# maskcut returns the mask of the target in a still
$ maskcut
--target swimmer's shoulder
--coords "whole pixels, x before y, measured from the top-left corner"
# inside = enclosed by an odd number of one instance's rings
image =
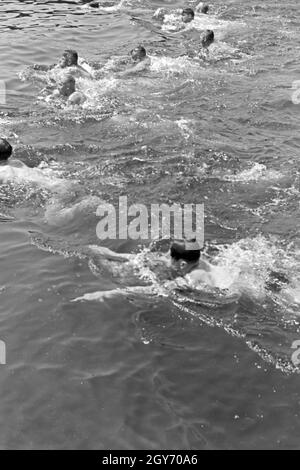
[[[136,65],[134,66],[134,70],[135,72],[139,72],[145,70],[149,68],[151,64],[151,59],[148,55],[147,57]]]
[[[162,7],[160,7],[155,11],[153,15],[153,19],[157,20],[158,21],[163,22],[165,17],[168,13],[167,9]]]
[[[105,247],[96,245],[89,245],[87,248],[90,253],[97,256],[103,260],[112,261],[127,262],[131,261],[134,257],[135,256],[131,254],[121,253],[117,253]]]
[[[72,105],[78,105],[83,104],[86,100],[87,99],[85,95],[81,92],[77,92],[79,91],[75,92],[68,98],[68,103]]]
[[[37,64],[33,64],[32,69],[36,71],[45,72],[47,72],[51,70],[56,67],[56,64],[49,65]]]

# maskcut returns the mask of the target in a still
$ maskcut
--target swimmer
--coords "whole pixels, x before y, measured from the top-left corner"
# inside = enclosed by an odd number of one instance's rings
[[[169,251],[162,260],[164,264],[168,267],[170,274],[169,278],[175,279],[178,278],[186,278],[191,283],[205,283],[214,288],[214,282],[211,273],[211,269],[209,263],[201,258],[201,249],[197,241],[193,239],[191,240],[174,241],[171,245]],[[109,261],[128,262],[134,258],[134,255],[130,254],[122,254],[116,253],[105,247],[91,245],[85,249],[85,253],[94,255],[98,257],[99,260],[104,259]]]
[[[48,99],[52,99],[61,98],[65,100],[67,104],[74,105],[79,105],[83,104],[86,100],[86,96],[82,93],[76,90],[76,81],[72,75],[67,75],[61,82],[59,88],[55,90],[52,94]]]
[[[132,294],[155,295],[160,292],[164,294],[164,290],[170,291],[175,291],[198,290],[202,286],[206,286],[215,289],[227,289],[234,285],[234,280],[226,279],[226,286],[220,286],[220,279],[218,279],[218,267],[212,265],[201,256],[202,250],[196,240],[181,240],[172,242],[170,249],[166,255],[159,259],[168,270],[170,275],[167,275],[168,280],[163,281],[161,285],[163,291],[160,291],[160,286],[155,284],[139,286],[133,286],[122,288],[85,294],[81,297],[74,299],[74,302],[84,300],[96,300],[101,301],[119,296],[129,296]],[[135,255],[117,253],[105,247],[91,245],[80,250],[83,254],[95,258],[99,262],[106,260],[112,262],[129,263],[135,259]],[[286,289],[291,283],[285,274],[277,271],[270,271],[265,284],[265,289],[276,294],[283,292],[285,293]]]
[[[55,68],[66,69],[67,69],[68,73],[72,74],[74,78],[89,78],[92,76],[85,69],[78,64],[78,54],[76,51],[72,50],[65,50],[62,57]]]
[[[208,5],[203,3],[204,2],[200,2],[195,8],[195,12],[198,13],[207,14],[209,10],[209,6]]]
[[[195,16],[194,10],[191,8],[186,8],[182,10],[181,18],[183,23],[187,24],[193,21]]]
[[[0,138],[0,167],[6,167],[8,166],[12,168],[21,168],[25,167],[27,168],[25,164],[19,160],[15,159],[9,160],[13,152],[13,149],[9,142],[6,139]]]
[[[190,57],[194,57],[198,55],[198,53],[202,53],[204,52],[207,56],[209,46],[213,43],[215,38],[213,30],[209,30],[203,31],[200,35],[200,42],[201,50],[198,49],[199,41],[199,31],[193,29],[183,33],[190,41],[187,48],[188,49],[187,53]]]
[[[171,245],[170,249],[171,267],[174,271],[174,275],[183,278],[188,281],[188,284],[196,286],[200,283],[203,283],[211,287],[215,287],[215,282],[214,282],[209,263],[201,258],[201,248],[196,240],[183,240],[181,241],[174,241]]]
[[[214,32],[211,30],[205,30],[207,31],[203,32],[200,38],[201,43],[202,47],[206,49],[207,48],[214,42]]]
[[[199,41],[199,29],[194,26],[195,12],[192,8],[184,8],[181,12],[181,16],[178,18],[182,21],[176,24],[171,24],[171,30],[174,34],[178,34],[183,35],[186,39],[191,40]],[[212,30],[207,30],[200,33],[200,39],[202,48],[208,48],[212,43],[214,39],[214,34]],[[158,19],[164,22],[167,22],[166,13],[165,9],[160,8],[154,13],[154,18]],[[203,11],[207,11],[206,6],[202,4]],[[198,12],[202,10],[198,10]]]
[[[143,62],[144,64],[148,61],[150,60],[146,52],[146,49],[142,46],[137,46],[137,47],[133,49],[130,53],[132,62],[135,64],[137,64]]]
[[[12,180],[18,179],[27,172],[31,170],[30,168],[26,166],[23,162],[14,158],[10,159],[13,153],[13,149],[9,142],[6,139],[0,138],[0,181],[5,182]]]
[[[195,288],[199,282],[215,288],[215,285],[209,264],[205,261],[200,259],[201,251],[199,244],[195,240],[187,241],[176,241],[171,244],[170,249],[166,256],[162,259],[163,263],[168,269],[173,280],[164,282],[162,287],[173,290],[176,289]],[[137,286],[127,287],[122,289],[118,288],[110,291],[102,291],[84,295],[73,300],[74,302],[84,300],[96,300],[100,301],[118,296],[126,296],[133,294],[151,295],[155,294],[157,288],[153,285],[147,286]],[[107,248],[98,246],[89,246],[84,249],[83,254],[94,257],[101,263],[102,260],[127,263],[134,259],[134,255],[130,254],[118,254]]]
[[[38,70],[47,72],[48,71],[54,71],[61,70],[66,71],[74,76],[74,78],[91,78],[91,74],[78,64],[78,53],[74,50],[65,50],[61,58],[57,64],[52,65],[48,66],[38,65],[36,64],[33,66],[34,70]]]
[[[201,256],[202,249],[196,240],[179,240],[172,243],[168,252],[162,260],[165,265],[170,270],[170,277],[174,280],[166,283],[166,285],[176,287],[187,285],[195,288],[200,284],[204,284],[211,287],[217,287],[213,274],[213,266]],[[133,260],[135,255],[117,253],[105,247],[92,245],[84,248],[84,253],[90,255],[95,256],[100,260],[115,261],[125,263]],[[289,280],[285,274],[277,271],[270,271],[268,278],[265,284],[266,289],[277,294],[289,284]],[[181,281],[187,281],[187,283]]]
[[[161,7],[156,10],[153,15],[153,18],[162,22],[164,21],[165,17],[168,13],[168,11],[164,8]]]
[[[191,8],[185,8],[181,10],[181,17],[182,23],[187,24],[193,21],[195,16],[194,10]],[[163,22],[165,20],[165,16],[169,14],[167,10],[164,8],[158,8],[153,15],[153,18]]]
[[[0,181],[5,183],[10,182],[15,182],[25,184],[32,184],[32,183],[50,191],[53,193],[62,195],[70,193],[70,186],[68,181],[58,178],[53,178],[44,174],[42,170],[38,168],[33,168],[29,167],[21,161],[14,158],[10,159],[13,153],[13,148],[6,139],[0,138]]]
[[[151,64],[151,60],[149,56],[147,54],[146,50],[143,46],[139,45],[130,52],[131,59],[131,63],[132,65],[126,70],[117,74],[118,77],[126,76],[129,75],[146,70],[150,65]]]
[[[12,147],[6,139],[2,139],[1,137],[0,142],[0,164],[1,166],[6,165],[8,164],[8,160],[11,156],[13,151]]]

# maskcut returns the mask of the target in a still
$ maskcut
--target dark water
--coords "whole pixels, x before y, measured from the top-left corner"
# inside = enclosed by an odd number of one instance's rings
[[[7,86],[6,105],[1,105],[0,132],[15,146],[15,155],[33,170],[17,181],[4,180],[0,187],[0,261],[0,337],[7,345],[7,364],[0,369],[1,448],[152,449],[299,448],[299,368],[291,361],[293,341],[300,340],[299,322],[300,278],[299,223],[299,105],[293,103],[292,83],[299,78],[299,6],[296,0],[284,3],[277,1],[215,1],[209,16],[198,20],[197,27],[214,29],[217,38],[206,59],[196,61],[186,55],[189,45],[152,25],[151,14],[158,6],[180,7],[182,2],[144,1],[123,2],[121,7],[91,10],[63,2],[1,1],[0,49],[1,75]],[[127,195],[129,203],[205,203],[205,239],[218,249],[212,262],[222,271],[222,283],[233,278],[241,299],[236,303],[218,306],[188,298],[135,296],[109,298],[102,302],[71,302],[77,296],[134,284],[134,280],[116,263],[101,270],[96,261],[80,255],[82,245],[97,244],[95,209],[101,201],[117,204],[120,195]],[[106,65],[114,56],[126,55],[138,42],[145,45],[152,59],[151,70],[137,77],[116,80],[108,70],[98,81],[81,80],[79,86],[89,97],[84,109],[69,110],[50,107],[39,98],[43,84],[26,68],[33,63],[53,64],[65,48],[75,48],[84,59]],[[153,274],[145,261],[150,247],[139,242],[108,241],[105,245],[115,250],[136,253],[137,278],[149,279]],[[268,270],[277,269],[289,277],[290,287],[274,295],[264,288]],[[55,190],[59,184],[69,189],[63,193]]]

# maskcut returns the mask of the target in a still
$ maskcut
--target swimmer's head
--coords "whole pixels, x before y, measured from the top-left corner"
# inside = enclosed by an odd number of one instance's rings
[[[146,51],[144,47],[142,46],[137,46],[137,47],[133,49],[130,53],[131,57],[134,62],[138,62],[143,60],[146,56]]]
[[[75,83],[76,83],[74,78],[72,75],[68,75],[61,81],[60,85],[59,90],[60,95],[67,97],[71,96],[75,91],[76,90]]]
[[[200,258],[201,252],[200,246],[194,238],[193,240],[188,241],[182,240],[184,241],[174,241],[170,248],[170,254],[172,262],[184,261],[187,263],[191,263],[193,264],[198,262]]]
[[[63,68],[74,66],[78,65],[78,53],[74,50],[65,50],[62,57],[59,62],[59,66]]]
[[[209,6],[206,4],[202,4],[201,9],[200,7],[200,12],[204,14],[207,14],[209,10]]]
[[[0,164],[3,163],[4,163],[9,159],[12,154],[13,149],[12,148],[12,147],[6,139],[4,139],[0,138]]]
[[[184,8],[182,12],[182,20],[184,23],[188,23],[194,20],[194,16],[195,16],[194,12],[192,8]]]
[[[206,48],[210,46],[214,41],[214,32],[211,30],[206,30],[201,36],[201,43],[202,47]]]
[[[281,272],[273,271],[272,270],[269,274],[268,279],[266,282],[266,288],[271,291],[275,293],[279,293],[285,286],[289,284],[289,280],[285,274]]]

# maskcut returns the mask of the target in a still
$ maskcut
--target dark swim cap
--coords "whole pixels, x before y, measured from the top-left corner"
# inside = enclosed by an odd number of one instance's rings
[[[201,250],[199,245],[196,240],[192,240],[188,241],[174,241],[172,244],[170,249],[171,253],[171,257],[175,260],[180,261],[178,260],[183,260],[187,262],[194,262],[200,259]]]
[[[4,161],[8,160],[11,155],[13,150],[12,147],[6,139],[4,139],[0,138],[0,161]]]
[[[78,63],[78,53],[74,50],[65,50],[63,54],[63,56],[67,61],[68,66],[77,65]]]
[[[207,14],[209,10],[209,6],[207,5],[203,5],[203,7],[201,9],[201,13],[206,14]]]
[[[185,8],[184,10],[183,8],[182,14],[184,14],[191,15],[193,19],[195,15],[193,9],[191,8]]]
[[[142,57],[146,57],[146,49],[142,46],[140,45],[136,47],[137,48],[132,49],[131,54],[135,53],[140,55]]]
[[[205,47],[209,47],[214,41],[214,32],[211,30],[206,30],[201,39],[202,46]]]

